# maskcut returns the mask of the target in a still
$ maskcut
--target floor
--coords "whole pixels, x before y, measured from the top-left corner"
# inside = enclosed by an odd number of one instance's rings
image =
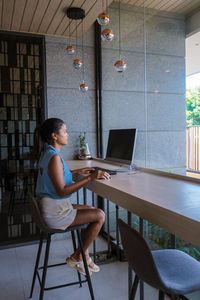
[[[24,246],[0,250],[0,300],[23,300],[28,299],[30,290],[33,268],[37,250],[37,244]],[[127,263],[116,261],[101,266],[101,272],[92,274],[92,280],[95,296],[95,300],[127,300],[128,298],[127,290],[128,286],[127,273]],[[66,300],[64,299],[76,300],[80,299],[85,300],[90,300],[88,288],[86,284],[81,288],[75,286],[46,291],[44,296],[44,300]],[[72,250],[70,238],[63,240],[56,240],[52,241],[52,246],[50,254],[50,263],[54,263],[63,262],[67,256],[71,254]],[[78,279],[75,271],[67,266],[60,266],[55,269],[51,268],[47,279],[49,284],[62,284],[69,278],[69,280]],[[149,286],[145,285],[145,300],[157,300],[158,296],[157,291]],[[106,246],[105,242],[98,238],[97,243],[97,247],[98,251],[106,250]],[[39,285],[37,280],[32,299],[37,300],[39,299]],[[194,300],[200,300],[200,293],[197,293],[190,296],[189,299]],[[139,300],[139,295],[137,294],[136,300]],[[164,300],[170,300],[167,296]]]

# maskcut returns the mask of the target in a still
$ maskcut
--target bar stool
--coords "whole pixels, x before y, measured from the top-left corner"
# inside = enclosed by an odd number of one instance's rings
[[[87,282],[88,284],[90,295],[92,300],[95,300],[91,281],[90,277],[87,263],[85,255],[81,238],[81,229],[87,228],[87,224],[80,225],[76,226],[69,226],[66,230],[56,229],[49,228],[43,219],[37,202],[37,199],[30,194],[29,196],[31,208],[33,218],[37,226],[41,230],[40,239],[35,265],[32,282],[31,290],[30,294],[30,298],[32,298],[36,277],[37,276],[39,281],[40,287],[40,293],[39,300],[43,300],[44,291],[68,286],[75,285],[79,284],[81,288],[83,282]],[[75,232],[77,233],[78,242],[79,244],[83,260],[86,276],[86,280],[81,280],[81,276],[78,271],[78,281],[68,283],[56,286],[45,287],[47,268],[54,267],[62,265],[66,265],[66,263],[55,264],[53,265],[48,265],[49,252],[50,248],[51,240],[51,236],[56,233],[64,233],[67,232],[71,232],[72,239],[74,250],[76,249]],[[40,258],[44,239],[46,239],[46,247],[45,252],[44,263],[42,267],[39,267]],[[42,268],[42,280],[40,277],[39,272]]]
[[[138,284],[140,280],[159,290],[159,300],[164,300],[164,296],[167,295],[173,300],[189,300],[182,294],[188,294],[200,290],[200,262],[183,252],[178,250],[173,249],[159,250],[151,251],[148,245],[142,236],[134,229],[119,219],[118,222],[123,246],[129,265],[135,272],[135,277],[131,291],[129,300],[134,300],[136,293]]]

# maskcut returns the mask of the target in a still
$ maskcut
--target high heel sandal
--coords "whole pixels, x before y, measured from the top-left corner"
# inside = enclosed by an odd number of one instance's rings
[[[99,272],[100,271],[100,267],[93,262],[90,256],[88,260],[87,259],[87,264],[90,270],[90,271],[95,272]],[[92,266],[89,265],[92,263]]]
[[[76,269],[79,273],[85,276],[86,276],[86,271],[85,273],[84,265],[83,261],[78,261],[80,262],[73,261],[69,256],[66,260],[67,265],[72,268]],[[90,277],[92,274],[91,268],[88,266],[89,272]]]

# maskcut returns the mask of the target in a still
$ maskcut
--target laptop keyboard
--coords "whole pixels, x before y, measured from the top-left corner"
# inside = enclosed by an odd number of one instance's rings
[[[117,173],[117,171],[103,168],[99,167],[92,167],[96,170],[95,171],[99,170],[107,172],[109,175],[116,175]]]

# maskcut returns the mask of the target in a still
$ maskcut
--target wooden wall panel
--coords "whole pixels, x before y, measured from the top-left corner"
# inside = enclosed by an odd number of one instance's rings
[[[2,28],[2,22],[3,8],[3,0],[0,0],[0,25]]]
[[[3,3],[2,7],[3,7],[2,24],[2,29],[7,30],[9,30],[11,27],[12,18],[14,6],[14,0],[4,0]]]
[[[46,33],[47,30],[55,14],[55,13],[59,7],[62,1],[63,0],[56,0],[58,1],[52,0],[51,1],[47,9],[40,25],[38,29],[38,33]]]
[[[28,32],[29,31],[31,22],[34,16],[35,11],[37,7],[37,5],[39,0],[27,0],[22,21],[20,28],[21,32],[22,31]]]
[[[71,0],[63,0],[60,5],[59,9],[56,12],[56,13],[46,32],[48,34],[54,34],[57,29],[64,18],[68,18],[67,17],[65,13],[66,9],[72,5],[73,1]]]
[[[32,20],[32,22],[30,26],[30,32],[38,32],[38,29],[41,23],[47,9],[48,9],[49,3],[50,5],[51,0],[39,0],[39,2],[36,9],[34,16]]]
[[[24,0],[15,0],[15,3],[14,8],[12,21],[11,30],[19,31],[20,30],[20,26],[22,21],[23,14],[25,9],[26,3],[28,1]]]
[[[62,19],[62,21],[56,29],[55,34],[58,35],[63,35],[68,36],[69,29],[68,27],[69,23],[69,19],[70,18],[66,17]],[[81,7],[84,2],[84,0],[73,0],[70,6],[73,7]],[[70,32],[72,32],[72,30],[76,25],[76,21],[74,21],[72,20],[70,24]]]
[[[102,5],[106,6],[111,4],[113,0],[102,1],[103,0],[0,0],[0,30],[18,31],[42,34],[47,35],[68,37],[69,33],[69,20],[65,13],[67,7],[80,7],[84,9],[86,13],[86,16],[84,20],[84,34],[95,21],[98,14],[102,12]],[[169,11],[186,15],[187,14],[200,8],[200,1],[198,0],[142,0],[120,0],[122,3],[143,7],[145,2],[145,7],[160,10]],[[77,35],[79,38],[82,34],[82,29],[81,20],[76,21],[72,20],[70,24],[71,37],[76,38],[76,26],[77,28]],[[114,0],[118,4],[119,0]]]
[[[192,0],[194,1],[190,1],[186,3],[184,0],[182,7],[178,6],[176,10],[175,8],[175,12],[182,13],[189,13],[189,12],[194,10],[198,8],[199,8],[199,0]]]

